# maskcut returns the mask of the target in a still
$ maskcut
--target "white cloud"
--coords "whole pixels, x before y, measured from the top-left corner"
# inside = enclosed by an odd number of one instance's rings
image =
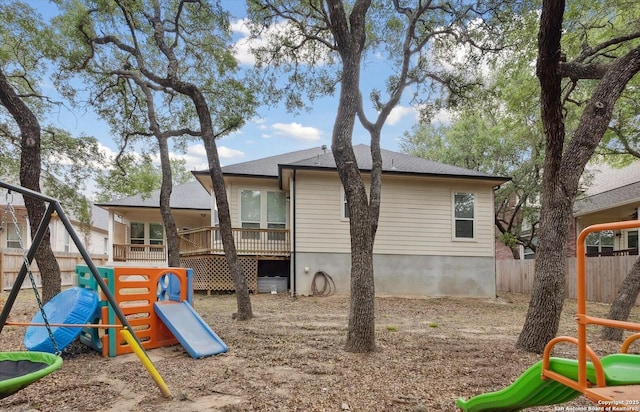
[[[247,24],[248,20],[246,19],[242,19],[231,23],[231,32],[241,36],[239,38],[235,43],[233,47],[235,56],[238,60],[240,64],[252,65],[255,63],[255,59],[250,48],[267,43],[261,39],[249,39],[250,31]]]
[[[233,47],[235,51],[235,56],[238,60],[240,64],[255,65],[255,58],[251,50],[256,49],[274,48],[269,43],[281,45],[281,40],[278,38],[285,37],[292,39],[300,44],[304,43],[303,38],[296,26],[293,25],[287,21],[278,22],[270,26],[263,32],[259,38],[250,38],[250,32],[247,19],[242,19],[231,23],[231,29],[232,33],[236,34],[238,38]],[[310,43],[306,43],[296,50],[302,62],[309,61],[317,65],[323,62],[329,50]]]
[[[453,114],[450,110],[444,109],[439,109],[433,116],[431,120],[432,125],[433,124],[450,125],[453,121]]]
[[[248,37],[250,33],[250,31],[246,23],[247,23],[248,19],[239,19],[239,20],[231,22],[230,27],[231,32],[240,34],[244,37]]]
[[[218,149],[218,154],[221,159],[230,160],[236,160],[241,158],[244,156],[244,152],[234,149],[229,148],[224,146],[219,146]]]
[[[408,115],[413,115],[415,119],[416,111],[413,107],[397,106],[392,109],[387,119],[387,125],[394,125],[398,123],[402,118]]]
[[[188,170],[204,170],[208,169],[208,162],[205,149],[203,144],[193,144],[188,146],[185,153],[176,154],[171,152],[170,157],[173,159],[181,159],[185,160],[185,168]],[[244,157],[245,153],[241,151],[229,148],[225,146],[218,146],[218,155],[222,164],[224,161],[235,160]],[[157,155],[154,159],[154,163],[159,164],[159,158]]]
[[[272,129],[275,130],[276,135],[285,137],[289,137],[293,138],[297,140],[311,142],[320,141],[322,133],[319,129],[313,127],[303,126],[298,123],[293,122],[288,124],[280,123],[276,123],[271,126]]]

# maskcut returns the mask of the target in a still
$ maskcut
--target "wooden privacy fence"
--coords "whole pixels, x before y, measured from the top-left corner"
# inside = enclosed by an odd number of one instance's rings
[[[23,255],[21,249],[4,249],[0,251],[0,287],[0,291],[9,290],[13,285],[23,262]],[[75,274],[75,268],[77,264],[85,262],[80,253],[58,252],[53,252],[60,267],[61,272],[62,286],[69,286],[73,285]],[[98,255],[91,255],[92,260],[96,266],[103,265],[107,262],[108,256],[103,253]],[[41,286],[41,277],[34,259],[31,266],[37,286]],[[26,278],[22,287],[31,287],[30,280]]]
[[[621,284],[637,260],[639,256],[613,256],[609,257],[596,257],[586,258],[587,300],[595,302],[610,303],[614,300]],[[496,287],[498,291],[530,294],[533,288],[534,268],[535,260],[496,260]],[[565,273],[566,281],[566,298],[576,299],[576,258],[567,258]],[[636,301],[636,305],[640,305],[640,296]]]

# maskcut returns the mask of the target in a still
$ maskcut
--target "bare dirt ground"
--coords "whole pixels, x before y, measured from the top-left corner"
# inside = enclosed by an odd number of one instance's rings
[[[237,304],[233,295],[195,295],[194,307],[230,348],[226,354],[195,360],[179,345],[151,350],[147,352],[174,396],[166,400],[134,355],[105,358],[80,344],[72,344],[73,351],[64,355],[64,363],[61,369],[0,402],[0,410],[19,411],[332,411],[456,411],[454,400],[504,388],[542,357],[515,349],[514,345],[525,318],[529,296],[500,293],[497,299],[379,297],[376,301],[376,334],[378,350],[370,354],[354,354],[343,351],[347,332],[349,297],[343,296],[291,298],[287,295],[251,295],[255,318],[247,322],[231,320]],[[33,293],[24,291],[11,312],[11,321],[29,321],[35,312]],[[0,351],[21,350],[25,328],[6,326],[0,335]],[[575,336],[575,301],[567,300],[559,334]],[[590,343],[599,355],[618,351],[619,344],[600,340],[596,333],[590,333]],[[589,304],[589,314],[606,316],[608,305]],[[575,357],[572,347],[559,346],[555,356]],[[579,398],[562,406],[594,406],[589,401]],[[640,321],[640,308],[635,308],[629,320]],[[558,410],[550,406],[529,409],[534,412]]]

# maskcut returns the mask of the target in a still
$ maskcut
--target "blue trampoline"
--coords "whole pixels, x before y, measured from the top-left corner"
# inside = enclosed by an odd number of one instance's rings
[[[83,325],[89,323],[93,318],[99,303],[99,298],[96,292],[85,288],[73,287],[57,295],[44,305],[43,309],[49,324],[72,324]],[[30,351],[57,353],[54,345],[49,336],[47,328],[36,326],[29,326],[26,331],[24,339],[24,345]],[[61,351],[75,340],[82,330],[82,326],[73,327],[50,326],[57,348]],[[41,312],[37,312],[30,323],[45,323]]]

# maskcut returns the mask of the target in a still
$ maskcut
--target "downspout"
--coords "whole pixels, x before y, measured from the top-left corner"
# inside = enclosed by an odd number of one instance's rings
[[[297,293],[296,286],[296,195],[295,197],[296,189],[296,170],[294,167],[293,171],[291,187],[291,194],[290,199],[292,207],[292,228],[291,232],[292,240],[292,263],[293,271],[291,279],[292,281],[291,287],[292,293],[292,297],[295,297]]]

